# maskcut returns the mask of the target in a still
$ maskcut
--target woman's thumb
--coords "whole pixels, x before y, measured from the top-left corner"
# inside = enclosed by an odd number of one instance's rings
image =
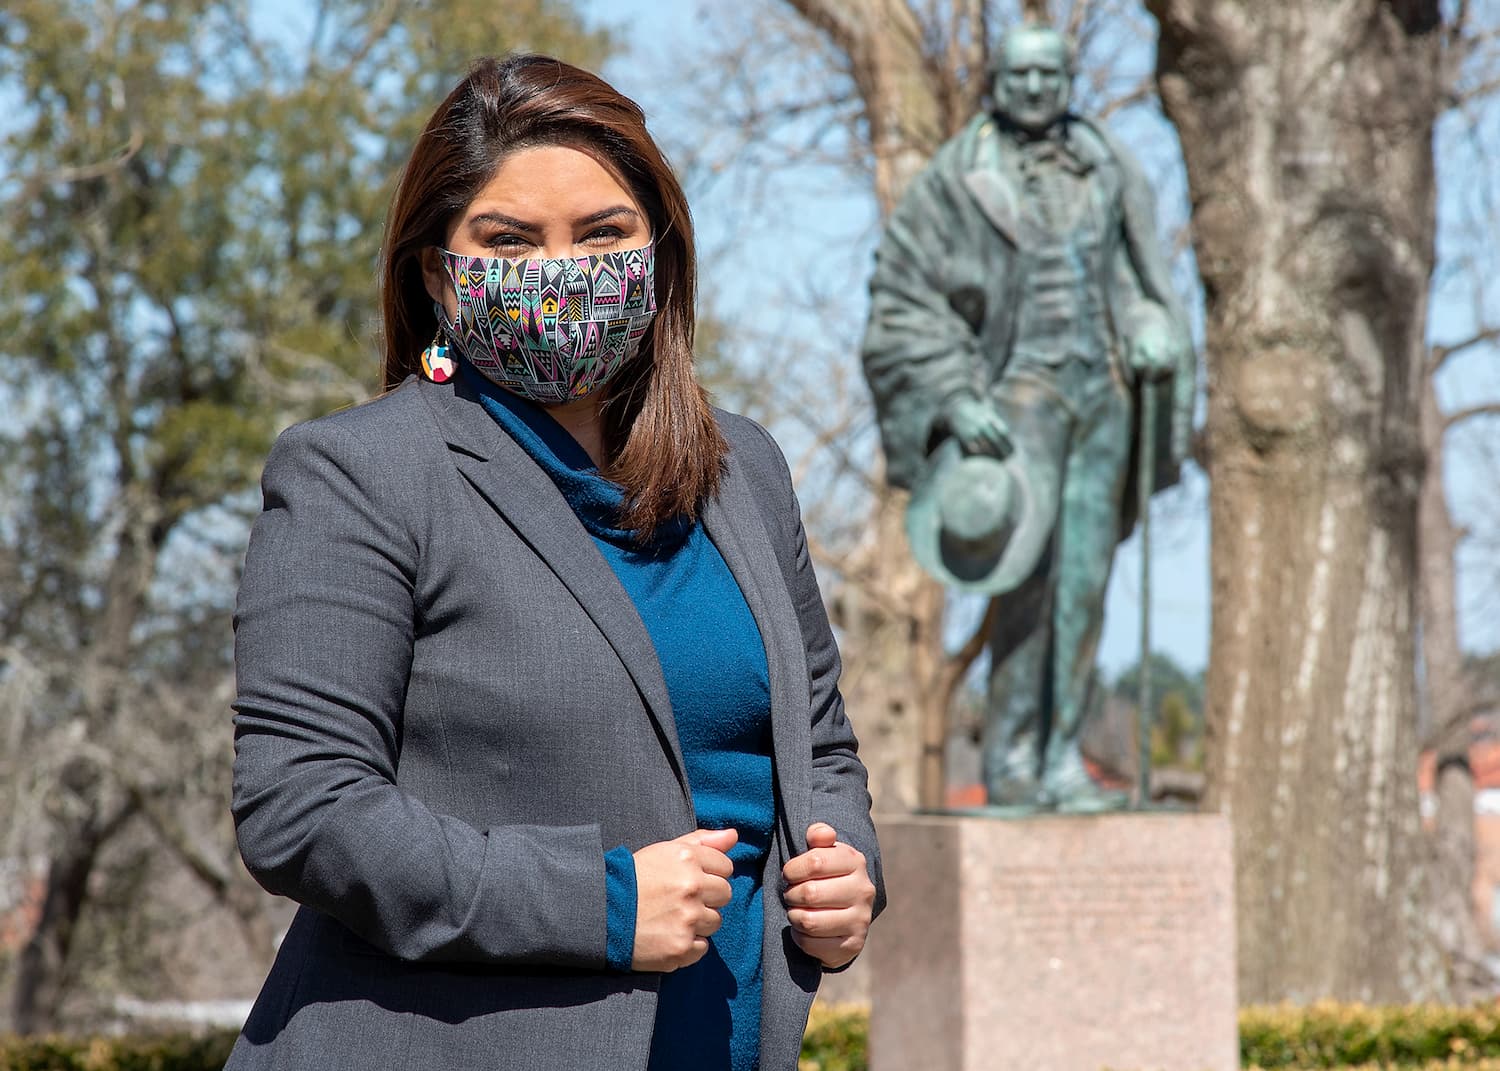
[[[738,837],[737,830],[733,828],[719,829],[701,829],[697,831],[698,843],[721,852],[726,852],[737,843]]]
[[[824,822],[815,822],[808,827],[807,836],[808,848],[815,848],[833,847],[837,840],[837,834],[833,827]]]

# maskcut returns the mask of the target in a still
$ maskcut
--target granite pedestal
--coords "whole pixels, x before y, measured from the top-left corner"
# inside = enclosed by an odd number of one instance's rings
[[[1216,815],[1147,813],[1019,818],[924,816],[885,818],[879,828],[889,902],[866,947],[872,984],[871,1071],[1231,1071],[1238,1067],[1236,978],[1231,835],[1228,820]]]

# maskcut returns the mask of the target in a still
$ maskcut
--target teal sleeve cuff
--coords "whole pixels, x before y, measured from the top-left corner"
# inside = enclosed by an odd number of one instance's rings
[[[637,887],[633,855],[626,846],[621,845],[605,853],[606,877],[607,941],[607,960],[609,968],[620,971],[630,971],[633,958],[637,909]]]

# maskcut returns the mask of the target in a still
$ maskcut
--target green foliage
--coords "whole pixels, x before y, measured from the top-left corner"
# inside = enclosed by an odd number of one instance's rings
[[[1413,1069],[1467,1068],[1471,1071],[1500,1071],[1500,1009],[1487,1005],[1462,1008],[1426,1005],[1374,1007],[1327,1002],[1308,1006],[1247,1007],[1239,1014],[1242,1066],[1253,1071],[1332,1069],[1359,1071],[1394,1068]],[[124,1037],[116,1039],[0,1038],[0,1071],[214,1071],[224,1064],[235,1035],[221,1032],[203,1036],[173,1035]],[[804,1037],[797,1071],[866,1071],[869,1011],[862,1005],[815,1005]]]
[[[865,1071],[868,1065],[868,1009],[858,1005],[814,1005],[802,1043],[797,1071]]]
[[[1424,1005],[1377,1007],[1326,1002],[1303,1008],[1288,1006],[1245,1008],[1240,1017],[1242,1062],[1268,1068],[1328,1068],[1364,1064],[1415,1067],[1438,1061],[1460,1060],[1466,1067],[1484,1060],[1500,1061],[1500,1010],[1491,1005],[1460,1007]]]
[[[1157,697],[1173,692],[1180,694],[1188,709],[1196,714],[1201,714],[1203,706],[1204,677],[1202,671],[1189,671],[1176,662],[1170,655],[1157,651],[1152,653],[1150,661],[1152,690]],[[1135,703],[1138,697],[1140,665],[1136,663],[1123,669],[1110,687],[1112,693],[1123,700]]]
[[[164,4],[123,0],[17,0],[0,13],[0,93],[24,102],[0,130],[0,356],[6,379],[44,391],[54,432],[70,434],[80,461],[159,495],[167,523],[252,483],[271,436],[287,418],[309,415],[377,383],[375,270],[384,210],[402,161],[422,123],[475,54],[518,48],[543,48],[592,65],[604,58],[607,38],[579,31],[566,5],[542,0],[502,4],[468,0],[423,5],[343,0],[317,5],[318,15],[268,28],[232,0]],[[277,389],[331,377],[345,384],[343,396]],[[101,515],[112,503],[103,496],[92,504]]]
[[[1204,758],[1203,703],[1204,680],[1202,672],[1189,672],[1164,653],[1155,651],[1151,657],[1151,690],[1156,708],[1151,737],[1151,762],[1154,767],[1202,770]],[[1140,667],[1138,663],[1123,670],[1110,687],[1110,692],[1122,701],[1138,708]]]
[[[1492,1005],[1457,1007],[1423,1005],[1382,1007],[1326,1002],[1308,1006],[1246,1007],[1239,1014],[1241,1065],[1251,1071],[1337,1069],[1348,1071],[1374,1071],[1378,1068],[1436,1069],[1461,1067],[1477,1071],[1500,1071],[1500,1009]],[[799,1071],[862,1071],[867,1065],[868,1009],[858,1005],[815,1007],[803,1043]]]
[[[366,396],[378,389],[376,264],[385,209],[399,168],[424,120],[476,54],[534,47],[596,66],[609,50],[605,35],[581,31],[567,5],[553,0],[456,0],[424,5],[345,0],[286,9],[274,19],[238,0],[13,0],[0,13],[0,185],[0,404],[10,417],[0,424],[0,563],[10,563],[0,603],[0,647],[62,656],[112,642],[100,633],[104,608],[113,605],[114,665],[129,664],[120,638],[149,607],[138,589],[122,593],[118,583],[149,584],[183,519],[247,497],[275,433],[284,425]]]
[[[234,1032],[217,1032],[201,1036],[174,1034],[114,1038],[0,1037],[0,1071],[218,1071],[226,1061],[235,1039]]]
[[[1157,717],[1151,729],[1151,760],[1153,767],[1202,770],[1204,761],[1204,753],[1201,717],[1192,710],[1181,692],[1174,690],[1162,695]]]
[[[1415,1063],[1375,1063],[1324,1065],[1298,1065],[1290,1071],[1310,1071],[1327,1066],[1335,1066],[1341,1071],[1392,1071],[1397,1068],[1415,1071],[1449,1071],[1460,1068],[1470,1071],[1500,1071],[1500,1058],[1472,1058],[1458,1053],[1450,1057]],[[1272,1071],[1257,1065],[1244,1065],[1248,1071]]]

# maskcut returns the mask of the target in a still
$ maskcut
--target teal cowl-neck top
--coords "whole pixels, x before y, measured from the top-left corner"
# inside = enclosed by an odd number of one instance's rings
[[[753,1071],[758,1066],[763,928],[761,874],[769,849],[774,819],[768,667],[759,629],[731,572],[701,523],[682,520],[663,526],[644,547],[615,523],[624,500],[623,488],[602,477],[583,449],[544,409],[501,389],[461,360],[460,372],[475,387],[486,410],[556,484],[630,597],[654,645],[668,691],[699,828],[735,828],[740,839],[728,854],[734,865],[731,902],[721,909],[722,924],[705,956],[694,965],[663,975],[648,1071]],[[609,965],[628,971],[632,957],[637,903],[634,864],[630,849],[622,845],[606,853]]]

